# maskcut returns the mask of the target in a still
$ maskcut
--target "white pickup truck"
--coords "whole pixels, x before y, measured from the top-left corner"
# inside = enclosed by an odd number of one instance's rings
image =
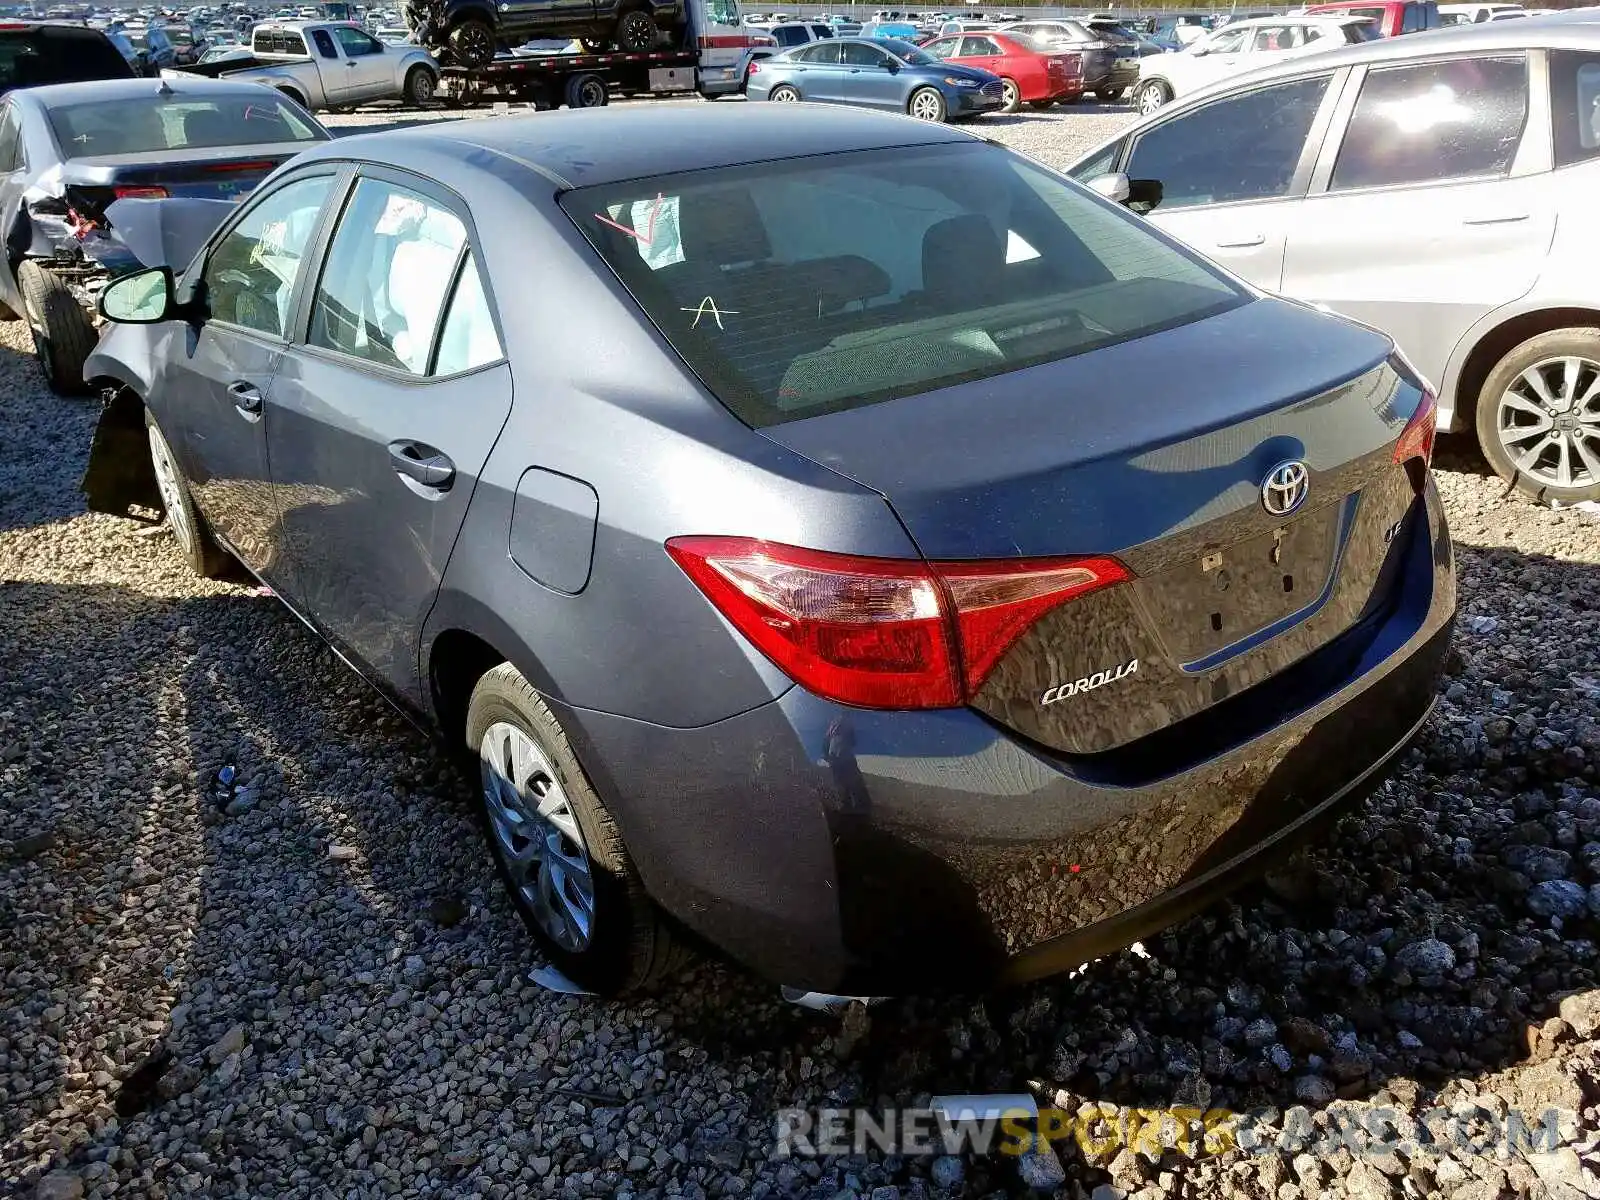
[[[309,110],[344,108],[382,100],[401,100],[416,107],[433,99],[439,78],[439,66],[428,52],[417,46],[386,45],[352,22],[288,21],[257,24],[252,31],[250,56],[166,71],[162,74],[200,74],[216,78],[266,84]]]

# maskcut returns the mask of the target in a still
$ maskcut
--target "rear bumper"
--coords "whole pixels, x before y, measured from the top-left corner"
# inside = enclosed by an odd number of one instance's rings
[[[1226,892],[1375,788],[1431,711],[1449,644],[1455,601],[1452,557],[1439,499],[1431,484],[1409,518],[1402,576],[1388,609],[1260,687],[1275,689],[1270,720],[1156,778],[1138,778],[1140,755],[1070,757],[1029,745],[970,709],[910,713],[855,711],[792,689],[776,702],[704,728],[675,730],[588,712],[565,713],[581,758],[616,814],[648,889],[676,917],[748,965],[782,983],[839,994],[887,994],[1024,981],[1064,970],[1163,928]]]

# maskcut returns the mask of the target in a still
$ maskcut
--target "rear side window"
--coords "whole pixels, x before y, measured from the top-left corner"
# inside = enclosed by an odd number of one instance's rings
[[[1418,32],[1428,28],[1438,28],[1440,23],[1436,4],[1409,3],[1405,5],[1402,10],[1400,33]]]
[[[499,360],[503,353],[486,294],[473,256],[468,253],[452,295],[440,336],[433,375],[445,376],[475,369]]]
[[[131,77],[132,71],[126,60],[111,42],[96,30],[47,27],[41,29],[0,33],[0,91],[48,84]]]
[[[1527,64],[1524,57],[1471,58],[1368,71],[1334,168],[1330,191],[1503,175],[1509,171],[1519,145],[1528,110]]]
[[[336,228],[313,305],[308,343],[416,376],[426,375],[445,295],[441,282],[454,274],[466,243],[466,226],[454,212],[410,190],[378,179],[360,179]]]
[[[1320,76],[1262,88],[1222,99],[1161,122],[1137,138],[1125,170],[1131,178],[1160,181],[1163,191],[1160,206],[1164,210],[1203,205],[1281,198],[1289,193],[1306,141],[1331,77]]]
[[[1554,136],[1555,163],[1559,167],[1600,156],[1600,55],[1568,50],[1550,50],[1548,54]]]
[[[332,38],[327,31],[318,29],[312,31],[313,42],[320,56],[329,59],[337,59],[338,53]]]
[[[1010,151],[974,143],[845,153],[568,191],[563,207],[686,363],[732,411],[753,426],[764,426],[901,397],[1072,356],[1248,303],[1248,295],[1198,259],[1162,240],[1136,217],[1087,195]]]

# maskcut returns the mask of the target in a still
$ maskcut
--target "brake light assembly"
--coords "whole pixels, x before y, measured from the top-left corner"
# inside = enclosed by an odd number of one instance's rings
[[[817,695],[849,705],[880,709],[935,709],[961,706],[972,698],[1007,651],[1039,619],[1057,606],[1132,578],[1129,570],[1113,557],[1082,557],[959,562],[932,562],[835,554],[745,537],[687,536],[670,539],[665,549],[725,619],[796,682]]]
[[[166,199],[169,194],[165,187],[153,185],[129,186],[113,186],[113,193],[116,199]]]

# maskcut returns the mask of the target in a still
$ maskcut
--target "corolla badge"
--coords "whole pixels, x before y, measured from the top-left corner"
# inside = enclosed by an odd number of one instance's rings
[[[1295,459],[1277,464],[1268,472],[1261,485],[1261,503],[1266,512],[1275,516],[1287,515],[1297,509],[1305,500],[1309,492],[1309,469],[1306,463]]]
[[[1041,699],[1041,706],[1047,706],[1130,676],[1137,672],[1139,664],[1136,657],[1119,666],[1097,671],[1086,677],[1055,685],[1046,690]]]

